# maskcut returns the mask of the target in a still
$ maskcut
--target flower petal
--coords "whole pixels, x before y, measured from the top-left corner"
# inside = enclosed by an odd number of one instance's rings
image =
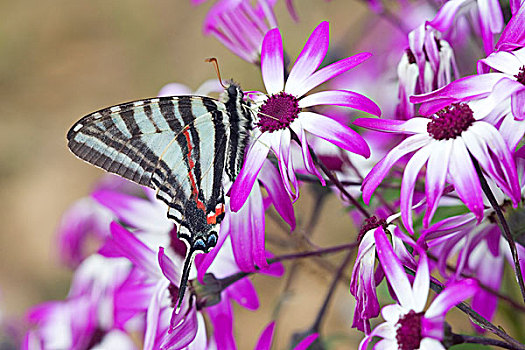
[[[521,121],[525,120],[525,89],[520,90],[522,91],[517,92],[513,95],[511,97],[511,102],[512,114],[514,118]]]
[[[319,337],[319,333],[313,333],[304,338],[303,340],[296,345],[293,350],[307,350],[312,343]]]
[[[410,234],[414,234],[412,218],[412,207],[415,184],[421,169],[424,166],[433,150],[438,151],[434,148],[436,143],[434,142],[422,148],[415,153],[408,162],[405,168],[402,179],[400,201],[400,207],[403,223]]]
[[[328,117],[312,112],[301,112],[298,118],[305,130],[342,148],[349,151],[363,156],[367,159],[370,155],[370,150],[368,145],[361,135],[351,129]]]
[[[280,178],[280,174],[273,164],[269,161],[265,161],[263,165],[259,178],[260,181],[266,189],[268,194],[269,195],[276,210],[280,215],[290,226],[292,232],[295,228],[296,223],[293,206]]]
[[[379,228],[374,231],[374,236],[376,243],[376,251],[386,276],[401,306],[413,310],[415,301],[411,286],[401,263],[396,255],[395,255],[391,245],[387,238],[383,228]]]
[[[299,107],[302,108],[318,105],[334,105],[352,108],[377,116],[381,116],[381,111],[378,105],[370,99],[358,93],[345,90],[331,90],[311,94],[299,100]]]
[[[265,143],[265,141],[270,141],[271,137],[269,133],[264,133],[250,147],[246,154],[243,166],[232,186],[230,197],[231,199],[230,204],[232,211],[237,212],[245,203],[252,189],[253,185],[268,154],[270,148]]]
[[[353,126],[354,125],[373,130],[385,132],[394,132],[398,133],[411,134],[426,133],[427,126],[430,121],[431,120],[427,118],[415,117],[406,121],[402,120],[379,119],[377,118],[358,118],[353,122]]]
[[[446,140],[442,140],[435,143],[439,147],[440,151],[436,151],[432,152],[428,160],[425,185],[425,193],[426,195],[428,208],[424,216],[423,223],[424,227],[428,227],[435,212],[444,189],[449,161],[452,150],[453,142]]]
[[[459,9],[467,0],[450,0],[445,3],[438,12],[434,18],[434,19],[426,23],[441,32],[446,32],[452,25],[454,19]]]
[[[368,174],[363,181],[362,188],[364,202],[368,204],[373,193],[390,170],[395,163],[403,156],[429,144],[433,140],[426,134],[419,134],[408,137],[395,147],[378,163],[374,167]]]
[[[307,92],[328,80],[333,78],[349,70],[363,62],[369,58],[372,54],[364,52],[344,59],[336,62],[325,67],[319,70],[303,81],[300,87],[295,90],[293,94],[297,97],[301,97]]]
[[[478,221],[482,219],[484,206],[482,196],[482,191],[478,176],[462,138],[457,138],[453,141],[454,143],[449,163],[448,177],[453,183],[456,191],[461,199],[465,204],[476,216]]]
[[[273,338],[273,336],[275,329],[275,321],[272,321],[263,331],[260,336],[254,350],[270,350]]]
[[[293,66],[287,79],[285,88],[285,92],[295,95],[294,91],[299,90],[304,80],[310,76],[318,68],[325,57],[328,50],[329,40],[329,24],[327,21],[323,21],[315,28]]]
[[[180,277],[179,270],[181,270],[180,265],[179,267],[175,266],[174,262],[164,253],[164,248],[160,246],[158,254],[158,262],[162,272],[167,279],[174,285],[178,286],[180,282]]]
[[[425,318],[441,317],[445,315],[448,310],[468,298],[474,295],[479,289],[477,282],[471,279],[466,279],[447,286],[434,300],[425,313]]]
[[[261,68],[264,84],[268,93],[273,94],[277,93],[283,90],[284,84],[284,77],[283,54],[282,40],[280,32],[278,28],[274,28],[266,33],[263,41],[261,53]]]

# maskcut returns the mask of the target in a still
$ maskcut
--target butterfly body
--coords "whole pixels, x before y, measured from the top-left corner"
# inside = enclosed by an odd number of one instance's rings
[[[126,103],[97,111],[86,116],[73,125],[67,135],[69,149],[78,157],[100,168],[156,190],[157,197],[168,205],[168,217],[177,223],[178,237],[187,243],[188,251],[181,284],[180,303],[193,257],[196,252],[208,252],[217,243],[219,226],[225,214],[223,180],[233,181],[242,166],[252,123],[250,103],[244,100],[242,91],[237,84],[231,83],[221,97],[221,101],[202,96],[180,96],[155,98]]]

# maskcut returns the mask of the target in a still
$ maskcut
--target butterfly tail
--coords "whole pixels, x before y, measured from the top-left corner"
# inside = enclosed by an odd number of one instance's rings
[[[184,297],[187,286],[189,274],[195,255],[195,248],[191,247],[186,257],[183,269],[183,272],[179,286],[178,300],[175,312],[177,315],[180,311],[180,308]]]

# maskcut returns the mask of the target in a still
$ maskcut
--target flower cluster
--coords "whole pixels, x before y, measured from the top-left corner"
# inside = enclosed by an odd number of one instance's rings
[[[204,33],[213,35],[237,56],[259,68],[265,91],[245,90],[244,100],[253,120],[242,167],[233,183],[224,176],[225,207],[217,244],[209,253],[196,255],[186,295],[180,281],[187,249],[178,236],[179,227],[166,217],[167,207],[156,199],[155,191],[113,177],[101,182],[89,197],[79,200],[64,214],[58,237],[63,262],[76,271],[66,300],[43,303],[27,313],[29,327],[22,346],[26,349],[237,349],[237,337],[250,331],[235,323],[235,303],[248,310],[258,310],[260,303],[257,289],[249,276],[260,274],[287,278],[288,289],[297,264],[285,272],[282,262],[310,257],[331,276],[324,303],[310,327],[283,336],[295,349],[328,348],[329,330],[321,327],[334,291],[357,251],[346,294],[355,311],[344,315],[348,326],[363,332],[358,349],[446,349],[461,343],[486,344],[521,350],[525,346],[492,322],[501,300],[521,313],[507,322],[523,332],[525,247],[522,235],[525,170],[525,148],[521,147],[525,129],[525,3],[511,0],[508,11],[496,0],[450,0],[438,5],[400,3],[395,11],[378,1],[369,1],[371,14],[379,21],[377,26],[395,26],[387,37],[364,36],[356,46],[372,50],[344,55],[355,47],[330,48],[330,22],[322,21],[313,30],[295,59],[291,58],[274,12],[277,0],[218,0],[211,8],[204,24]],[[331,192],[337,196],[360,231],[354,234],[350,226],[343,236],[349,238],[334,247],[320,247],[310,235]],[[181,84],[170,84],[161,89],[160,96],[220,93],[223,81],[208,80],[195,92]],[[281,301],[257,341],[253,342],[255,349],[271,349],[275,328],[280,326]],[[472,321],[472,335],[460,335],[446,320],[447,312],[456,306]],[[308,183],[316,197],[315,209],[308,217],[293,207]],[[267,232],[266,219],[271,217],[294,235],[276,238]],[[283,0],[295,21],[309,8]],[[336,265],[323,259],[327,254],[344,251],[348,256]],[[507,263],[516,277],[517,286],[507,284],[502,274]],[[509,287],[521,290],[521,302],[505,294]],[[275,256],[271,250],[295,249],[287,254]],[[483,336],[483,332],[493,333],[499,339]],[[176,302],[184,294],[180,308]]]

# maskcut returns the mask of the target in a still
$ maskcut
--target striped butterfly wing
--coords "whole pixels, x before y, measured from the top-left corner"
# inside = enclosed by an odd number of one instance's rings
[[[222,185],[229,139],[229,115],[224,104],[208,97],[192,96],[156,98],[127,103],[97,111],[84,117],[72,126],[67,135],[69,149],[78,157],[109,172],[114,173],[140,184],[157,190],[157,197],[169,206],[168,217],[178,222],[178,237],[187,241],[189,248],[189,255],[186,260],[183,276],[188,274],[193,255],[197,251],[207,252],[216,244],[219,224],[224,214],[224,197]],[[180,287],[185,288],[184,276]]]

